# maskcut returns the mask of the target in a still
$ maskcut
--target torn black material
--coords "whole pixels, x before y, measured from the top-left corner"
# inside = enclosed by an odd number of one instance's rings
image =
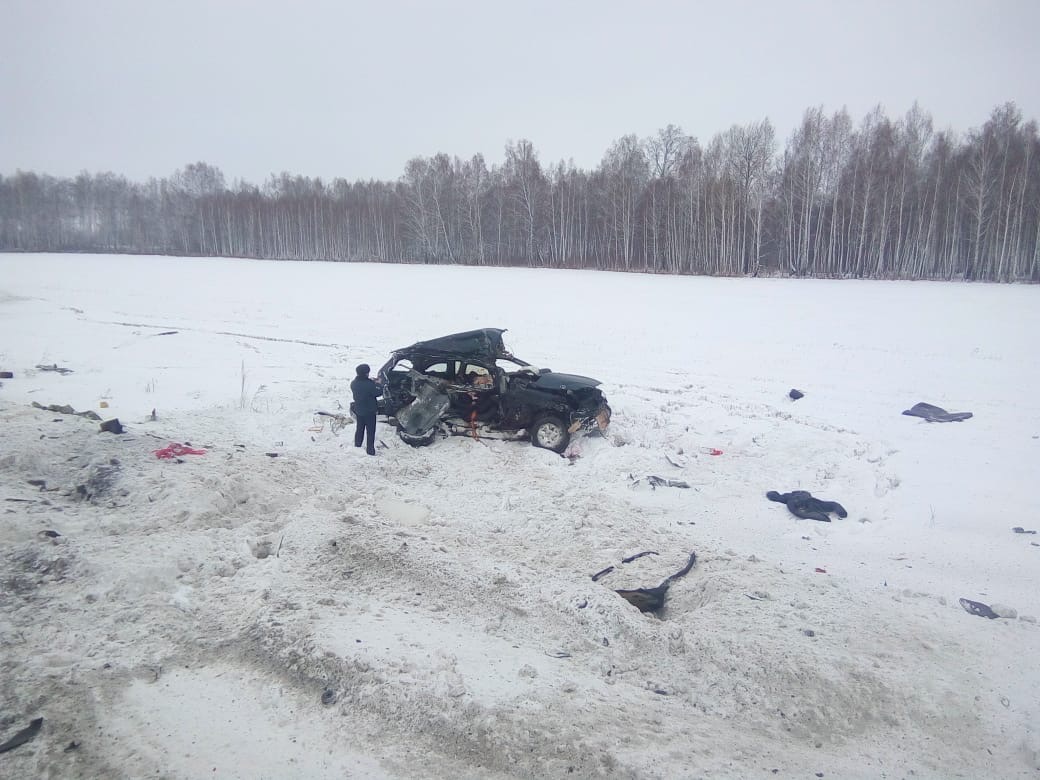
[[[990,619],[996,619],[1001,616],[994,612],[990,606],[983,603],[964,598],[960,598],[959,603],[965,610],[971,614]]]
[[[686,575],[693,567],[696,561],[696,553],[692,552],[684,568],[667,578],[658,586],[651,588],[643,588],[627,590],[616,590],[615,592],[642,612],[656,612],[663,607],[667,592],[674,581]]]
[[[0,745],[0,753],[6,752],[27,743],[36,737],[41,730],[44,719],[41,717],[32,720],[29,725],[15,734],[9,739]]]
[[[944,409],[927,403],[919,402],[909,409],[902,412],[903,415],[920,417],[929,422],[943,422],[962,421],[973,417],[973,412],[948,412]]]
[[[781,494],[776,491],[768,491],[766,497],[770,500],[786,504],[790,512],[799,518],[816,520],[823,522],[832,522],[829,513],[835,513],[842,518],[847,517],[847,511],[837,502],[818,499],[814,497],[807,491],[793,491],[789,493]]]
[[[117,417],[109,420],[105,421],[100,424],[100,432],[107,432],[115,434],[120,434],[124,433],[124,429]]]

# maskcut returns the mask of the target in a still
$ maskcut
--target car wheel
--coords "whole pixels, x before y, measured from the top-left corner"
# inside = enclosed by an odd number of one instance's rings
[[[531,443],[535,446],[551,450],[558,453],[562,453],[569,443],[570,435],[562,419],[552,414],[538,418],[529,430]]]
[[[400,439],[411,446],[416,447],[429,446],[435,439],[438,432],[438,427],[436,426],[427,432],[422,434],[412,434],[407,432],[402,428],[397,428],[397,432]]]

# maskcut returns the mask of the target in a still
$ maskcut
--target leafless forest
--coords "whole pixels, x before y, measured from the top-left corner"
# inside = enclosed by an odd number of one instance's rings
[[[931,117],[917,106],[896,121],[877,108],[856,125],[844,109],[830,116],[811,108],[781,150],[769,120],[729,129],[703,145],[672,124],[644,140],[630,134],[613,142],[597,168],[589,172],[564,161],[545,166],[529,140],[507,143],[504,164],[488,167],[480,154],[466,160],[441,154],[411,159],[397,182],[325,181],[281,173],[259,187],[242,181],[228,186],[220,170],[205,163],[194,163],[166,178],[136,184],[115,173],[82,173],[72,180],[24,171],[0,179],[0,249],[15,251],[90,251],[317,260],[535,266],[715,275],[781,274],[837,277],[1040,281],[1040,141],[1036,120],[1025,121],[1014,104],[998,106],[984,125],[963,135],[934,130]]]

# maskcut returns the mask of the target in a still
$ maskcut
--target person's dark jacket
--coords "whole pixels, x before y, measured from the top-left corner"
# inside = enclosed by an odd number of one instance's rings
[[[383,394],[379,385],[370,378],[358,376],[352,381],[350,386],[353,396],[355,413],[359,417],[376,414],[378,409],[377,399]]]

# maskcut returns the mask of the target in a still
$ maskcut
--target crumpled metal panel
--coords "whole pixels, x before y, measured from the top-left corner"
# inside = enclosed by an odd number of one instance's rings
[[[425,341],[418,342],[410,346],[397,349],[394,353],[420,353],[424,355],[481,358],[490,362],[499,357],[506,358],[512,357],[504,345],[502,335],[506,329],[485,328],[448,335]]]

